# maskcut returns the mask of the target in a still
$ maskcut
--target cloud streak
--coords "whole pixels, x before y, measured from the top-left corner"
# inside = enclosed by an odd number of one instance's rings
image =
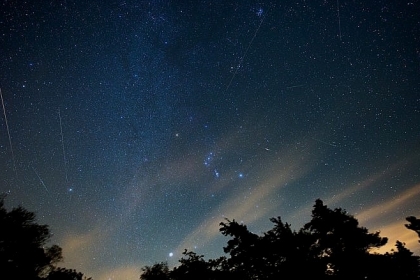
[[[388,243],[384,246],[372,251],[378,253],[382,253],[389,252],[394,249],[395,251],[395,245],[397,240],[402,242],[406,244],[406,247],[410,248],[418,256],[420,252],[420,245],[418,241],[419,239],[417,235],[414,231],[408,229],[403,225],[405,224],[402,220],[397,222],[388,224],[380,228],[381,236],[388,237]]]
[[[180,243],[176,250],[177,252],[181,252],[185,249],[192,250],[200,243],[199,247],[204,247],[213,241],[220,235],[219,230],[219,224],[223,221],[225,217],[239,221],[243,221],[248,225],[267,217],[270,212],[279,206],[278,204],[269,203],[269,200],[277,196],[280,189],[290,183],[301,178],[311,170],[312,166],[305,157],[289,151],[280,151],[276,153],[282,155],[281,160],[267,168],[262,163],[255,166],[261,166],[261,170],[258,171],[262,178],[266,178],[255,186],[250,185],[251,183],[244,184],[243,191],[239,194],[232,195],[223,202],[200,224]]]
[[[369,222],[371,223],[375,220],[384,216],[385,215],[389,215],[394,212],[400,207],[414,201],[414,200],[418,201],[418,197],[420,194],[420,184],[417,184],[406,190],[400,194],[385,201],[366,210],[362,212],[356,216],[361,223],[365,223]]]

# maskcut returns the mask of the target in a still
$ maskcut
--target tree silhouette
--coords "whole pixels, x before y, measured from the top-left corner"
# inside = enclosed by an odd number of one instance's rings
[[[224,235],[234,237],[228,241],[227,246],[223,248],[225,253],[229,253],[230,257],[227,261],[227,265],[230,267],[230,271],[239,279],[250,279],[259,274],[259,272],[262,268],[264,260],[260,259],[261,253],[259,250],[262,246],[258,246],[260,242],[259,236],[248,231],[246,225],[238,224],[235,220],[231,221],[226,218],[226,222],[220,223],[220,232]]]
[[[146,266],[141,269],[142,273],[140,277],[140,280],[168,280],[170,279],[169,274],[169,270],[168,266],[166,262],[161,262],[155,264],[151,266]]]
[[[206,280],[227,279],[226,274],[222,269],[225,258],[220,258],[216,260],[209,260],[208,262],[204,260],[203,255],[198,255],[193,252],[185,250],[183,253],[184,257],[180,259],[181,265],[174,268],[170,275],[172,280],[188,280],[199,279]]]
[[[36,223],[36,217],[34,213],[28,211],[20,206],[9,211],[5,208],[4,203],[5,196],[3,194],[0,198],[0,267],[1,279],[19,279],[32,280],[48,278],[49,274],[54,274],[56,269],[56,264],[62,260],[62,250],[59,246],[55,245],[48,247],[46,245],[51,236],[47,225],[40,225]],[[79,278],[56,278],[55,279],[73,279],[78,280]]]
[[[62,260],[61,248],[54,246],[44,249],[44,245],[50,238],[49,230],[47,225],[40,225],[35,222],[35,214],[26,210],[22,207],[13,208],[9,213],[4,207],[4,195],[0,201],[0,222],[2,230],[0,232],[0,269],[7,279],[36,279],[48,273],[52,268],[54,264]]]
[[[410,250],[406,248],[404,243],[397,241],[396,244],[397,251],[396,251],[390,255],[393,262],[392,266],[393,270],[397,275],[394,276],[399,279],[419,279],[420,277],[419,265],[420,265],[418,256],[414,256]]]
[[[310,278],[322,279],[324,272],[321,268],[319,260],[313,257],[308,253],[313,241],[308,234],[301,232],[297,233],[291,230],[290,224],[282,222],[281,217],[276,218],[271,218],[270,221],[274,223],[274,228],[265,233],[264,232],[263,243],[264,249],[262,249],[265,253],[265,258],[266,266],[265,271],[270,277],[266,279],[278,278],[287,275],[294,275],[300,279]],[[305,270],[301,268],[305,266]]]
[[[413,216],[410,216],[405,219],[409,222],[409,224],[405,224],[406,228],[407,228],[416,232],[420,239],[420,220]],[[419,241],[420,243],[420,240]]]
[[[142,280],[165,279],[169,280],[200,279],[210,280],[217,279],[271,280],[278,279],[321,279],[330,280],[394,279],[411,280],[420,279],[419,258],[406,248],[403,242],[397,241],[396,250],[384,254],[372,253],[372,249],[381,247],[386,244],[388,238],[380,237],[379,232],[370,233],[366,228],[359,226],[357,219],[340,208],[330,209],[319,199],[315,201],[312,213],[312,219],[297,232],[292,230],[290,225],[282,222],[281,217],[269,219],[274,225],[272,229],[260,235],[250,232],[246,225],[238,223],[234,220],[225,219],[220,225],[220,232],[230,238],[223,249],[227,255],[215,260],[205,261],[204,256],[185,250],[179,266],[169,270],[167,266],[157,265],[150,267],[143,268]],[[411,224],[406,227],[419,233],[418,220],[413,217],[406,218]],[[164,278],[158,278],[162,273]]]
[[[77,270],[71,269],[62,268],[58,268],[50,272],[46,279],[47,280],[92,280],[92,278],[87,278],[80,272],[75,271]]]
[[[326,274],[338,277],[349,277],[352,279],[365,279],[368,268],[366,265],[370,257],[369,250],[383,246],[387,243],[387,238],[383,238],[379,236],[379,232],[369,233],[367,229],[359,226],[357,219],[350,215],[345,211],[340,208],[332,210],[325,206],[319,198],[315,203],[312,213],[312,218],[310,222],[304,225],[302,232],[309,233],[312,240],[312,244],[310,248],[309,254],[314,257],[320,259],[323,263]]]

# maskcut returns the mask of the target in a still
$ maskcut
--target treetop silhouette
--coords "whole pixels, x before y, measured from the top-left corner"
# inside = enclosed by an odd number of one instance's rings
[[[405,219],[409,222],[409,224],[405,224],[406,228],[407,228],[416,232],[420,239],[420,220],[413,216],[410,216]],[[419,241],[420,243],[420,240]]]
[[[55,245],[48,247],[46,245],[51,236],[48,225],[41,225],[36,222],[36,215],[20,206],[9,211],[5,208],[4,203],[5,196],[3,194],[0,198],[0,271],[1,279],[17,279],[34,280],[43,279],[56,280],[60,279],[65,280],[80,280],[85,279],[82,274],[75,271],[61,268],[57,268],[56,264],[63,260],[62,254],[62,250],[59,246]]]
[[[334,280],[345,279],[383,279],[391,277],[397,279],[420,279],[419,258],[406,248],[402,242],[397,241],[396,246],[397,250],[383,255],[371,253],[372,248],[379,248],[387,243],[388,239],[380,236],[379,232],[370,233],[367,228],[360,226],[356,218],[340,208],[330,209],[321,200],[317,198],[312,211],[311,220],[298,231],[293,231],[290,225],[282,222],[281,217],[271,218],[270,221],[274,224],[273,228],[260,235],[250,232],[246,225],[227,219],[220,223],[220,232],[230,238],[223,249],[226,255],[214,260],[205,261],[203,257],[192,252],[185,251],[179,266],[170,270],[166,264],[156,264],[151,267],[145,266],[140,279],[144,280],[163,279],[171,280],[186,279],[262,279],[268,280],[275,279],[330,279]],[[418,220],[413,218],[406,218],[411,223],[407,228],[412,229],[419,233]]]

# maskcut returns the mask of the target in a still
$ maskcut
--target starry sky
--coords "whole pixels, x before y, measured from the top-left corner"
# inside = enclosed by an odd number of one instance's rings
[[[163,261],[175,266],[185,247],[209,258],[221,256],[227,239],[218,232],[219,224],[225,217],[243,222],[256,234],[271,229],[269,218],[280,216],[296,230],[308,221],[315,199],[320,198],[331,208],[342,207],[355,216],[362,225],[389,238],[388,251],[398,238],[416,253],[420,253],[417,236],[404,228],[405,216],[420,215],[420,0],[394,1],[327,0],[321,1],[212,0],[200,1],[81,0],[19,1],[4,0],[0,5],[0,84],[4,107],[0,120],[0,192],[7,193],[6,207],[21,205],[37,214],[39,224],[48,224],[53,234],[51,242],[63,247],[64,267],[76,269],[97,280],[139,279],[140,267]]]

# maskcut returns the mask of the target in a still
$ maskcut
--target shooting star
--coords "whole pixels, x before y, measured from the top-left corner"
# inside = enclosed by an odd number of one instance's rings
[[[286,89],[300,88],[301,87],[306,86],[303,84],[299,84],[301,85],[295,85],[286,87]]]
[[[321,140],[313,137],[311,137],[312,139],[318,142],[328,145],[333,147],[337,147],[337,145],[332,143]]]
[[[67,164],[66,153],[65,151],[64,138],[62,125],[62,121],[60,109],[58,109],[58,113],[60,129],[61,140],[62,148],[63,157],[64,165],[65,177],[66,183],[68,183],[68,179]]]
[[[45,184],[36,170],[33,166],[31,166],[33,170],[37,176],[45,190],[49,193],[49,191]]]
[[[5,106],[3,97],[2,92],[0,87],[0,94],[2,105],[4,116],[6,128],[8,136],[11,153],[13,162],[13,168],[16,174],[16,163],[13,149],[10,132],[7,118]]]
[[[226,93],[229,89],[234,79],[246,56],[250,48],[260,29],[262,24],[264,21],[266,15],[264,14],[262,17],[256,30],[245,51],[241,58],[240,57],[239,63],[234,72],[225,90]]]
[[[338,22],[339,38],[341,42],[342,40],[341,25],[340,9],[339,0],[337,0],[337,14]]]

